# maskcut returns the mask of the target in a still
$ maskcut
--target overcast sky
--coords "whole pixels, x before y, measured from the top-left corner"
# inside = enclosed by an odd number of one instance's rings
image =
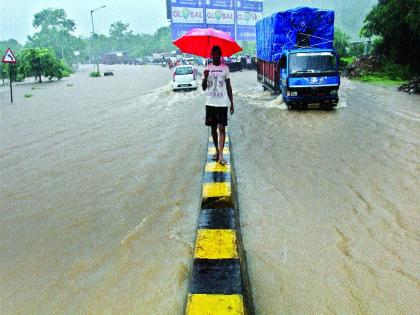
[[[57,8],[62,8],[66,11],[68,18],[73,19],[76,23],[77,28],[75,34],[87,37],[92,31],[90,15],[90,10],[105,5],[108,7],[94,12],[95,32],[108,34],[110,24],[118,20],[125,22],[130,24],[130,29],[137,33],[153,33],[158,28],[162,26],[168,25],[166,18],[166,0],[101,0],[64,0],[60,1],[42,0],[0,0],[0,40],[6,40],[12,38],[16,39],[22,44],[25,42],[27,35],[31,35],[35,32],[32,23],[34,14],[48,7]]]

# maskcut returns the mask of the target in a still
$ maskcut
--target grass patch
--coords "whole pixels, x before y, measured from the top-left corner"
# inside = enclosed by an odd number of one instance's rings
[[[100,77],[101,76],[99,72],[95,71],[90,73],[90,77]]]
[[[376,85],[383,86],[395,86],[400,85],[406,82],[407,81],[400,79],[402,78],[391,78],[387,75],[382,74],[378,73],[375,73],[371,74],[366,74],[356,78],[355,79],[362,82],[369,83]]]
[[[33,94],[28,93],[24,94],[24,96],[25,98],[29,98],[33,96]]]
[[[414,73],[409,66],[396,64],[386,59],[378,62],[375,58],[365,57],[364,59],[356,60],[355,63],[349,66],[349,71],[353,74],[351,78],[359,81],[381,86],[397,86],[405,83],[414,76]]]

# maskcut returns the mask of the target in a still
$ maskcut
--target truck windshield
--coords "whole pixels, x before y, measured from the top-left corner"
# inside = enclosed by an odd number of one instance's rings
[[[315,73],[324,73],[335,72],[337,71],[336,56],[333,52],[325,52],[311,53],[294,53],[290,55],[289,64],[290,74]]]

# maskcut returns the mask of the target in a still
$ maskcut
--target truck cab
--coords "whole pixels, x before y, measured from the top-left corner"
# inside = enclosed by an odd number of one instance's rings
[[[340,78],[338,70],[338,57],[334,49],[301,48],[284,51],[278,63],[279,76],[278,87],[282,94],[283,101],[291,108],[306,106],[316,104],[330,108],[336,106],[339,100],[338,91],[340,84]]]

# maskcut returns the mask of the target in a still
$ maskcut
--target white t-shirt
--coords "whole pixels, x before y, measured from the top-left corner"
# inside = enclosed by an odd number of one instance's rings
[[[226,84],[225,80],[228,79],[230,74],[228,66],[225,64],[221,64],[218,66],[211,64],[204,69],[209,70],[209,74],[207,80],[207,87],[206,92],[207,94],[206,105],[217,107],[228,107],[228,97],[226,88]]]

